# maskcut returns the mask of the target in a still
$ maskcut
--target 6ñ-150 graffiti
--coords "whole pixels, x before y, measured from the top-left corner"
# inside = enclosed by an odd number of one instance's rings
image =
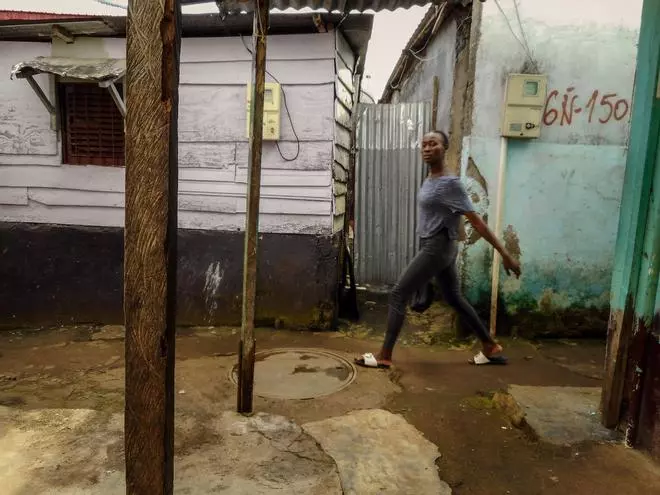
[[[617,93],[605,93],[597,89],[592,92],[584,105],[580,104],[583,100],[573,87],[568,87],[561,97],[559,91],[555,89],[550,92],[547,97],[543,117],[543,125],[548,126],[556,125],[565,126],[572,126],[574,117],[581,114],[586,115],[588,123],[595,123],[606,124],[613,121],[621,121],[629,114],[630,104],[628,99],[619,97]]]

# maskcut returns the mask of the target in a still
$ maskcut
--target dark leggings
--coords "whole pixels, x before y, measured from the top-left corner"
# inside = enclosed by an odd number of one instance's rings
[[[429,239],[422,239],[421,249],[406,269],[391,292],[389,305],[387,331],[383,347],[387,351],[392,351],[404,322],[407,304],[416,290],[421,288],[435,276],[437,280],[445,302],[455,309],[464,322],[476,335],[483,342],[493,342],[488,330],[478,316],[475,310],[464,298],[461,294],[456,264],[458,245],[456,241],[449,239],[445,230]]]

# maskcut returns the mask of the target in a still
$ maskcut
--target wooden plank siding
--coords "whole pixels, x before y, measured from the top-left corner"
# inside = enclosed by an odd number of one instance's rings
[[[333,222],[333,179],[335,175],[345,181],[346,173],[333,174],[333,169],[345,166],[348,149],[337,152],[335,124],[337,85],[337,41],[333,32],[315,34],[270,36],[268,42],[268,80],[275,78],[281,83],[299,142],[295,136],[283,101],[281,111],[281,156],[274,142],[264,142],[260,229],[265,232],[331,234]],[[244,230],[248,151],[246,131],[246,85],[250,77],[251,57],[243,43],[251,44],[251,38],[185,38],[182,44],[179,95],[179,226],[185,229]],[[62,163],[61,136],[52,129],[49,114],[24,80],[0,79],[0,185],[0,221],[122,227],[124,220],[124,168],[118,167],[67,165]],[[0,70],[8,74],[15,63],[39,56],[106,57],[124,52],[125,40],[111,39],[93,42],[79,37],[74,44],[0,42]],[[48,96],[54,99],[55,83],[47,76],[37,76],[38,81]],[[351,116],[342,112],[343,123]],[[293,161],[285,159],[296,155],[299,147],[298,157]]]
[[[352,141],[351,128],[352,111],[354,100],[354,78],[355,56],[350,46],[342,34],[337,30],[336,35],[335,70],[336,75],[334,85],[335,90],[334,105],[334,146],[333,185],[333,232],[339,232],[345,228],[345,217],[347,209],[347,188],[350,164],[350,153]]]

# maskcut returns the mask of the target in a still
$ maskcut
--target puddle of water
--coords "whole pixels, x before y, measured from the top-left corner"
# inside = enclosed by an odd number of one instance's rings
[[[341,381],[347,380],[349,378],[351,370],[343,366],[337,366],[335,367],[327,368],[324,370],[325,374],[329,376],[337,379]]]
[[[320,371],[320,369],[316,367],[311,368],[306,366],[307,365],[298,365],[300,366],[296,366],[292,372],[292,374],[305,373],[315,373]]]

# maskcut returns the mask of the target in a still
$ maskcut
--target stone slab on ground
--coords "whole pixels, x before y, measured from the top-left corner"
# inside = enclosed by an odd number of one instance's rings
[[[601,389],[597,387],[570,387],[548,386],[544,387],[511,385],[507,394],[496,394],[495,403],[508,414],[515,425],[525,424],[541,441],[556,445],[571,445],[589,441],[603,442],[616,441],[618,437],[616,433],[601,426],[599,408]]]
[[[323,448],[336,461],[345,495],[418,495],[422,494],[445,495],[452,494],[449,485],[440,479],[435,462],[440,455],[436,446],[428,440],[402,417],[380,409],[354,411],[346,415],[304,424],[303,430],[315,438]]]
[[[299,426],[283,417],[265,414],[260,414],[247,418],[232,412],[223,412],[214,417],[204,418],[177,415],[176,422],[175,493],[188,495],[222,493],[241,495],[290,493],[310,495],[338,495],[343,492],[335,463]],[[120,495],[125,494],[122,415],[84,409],[46,409],[29,411],[0,407],[0,474],[3,495],[36,494],[79,495],[87,494]]]

